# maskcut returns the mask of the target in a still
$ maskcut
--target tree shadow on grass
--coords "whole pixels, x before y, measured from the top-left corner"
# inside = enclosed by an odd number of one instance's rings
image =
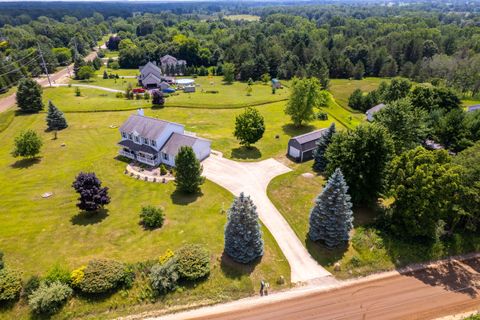
[[[243,160],[250,159],[259,159],[262,155],[261,151],[256,147],[255,146],[247,147],[243,146],[241,147],[235,148],[231,150],[231,157],[235,159],[245,159]]]
[[[177,205],[188,205],[193,202],[197,201],[198,198],[203,196],[203,192],[199,192],[191,194],[185,193],[178,190],[175,190],[170,196],[173,203]]]
[[[0,304],[0,313],[2,312],[6,312],[10,310],[15,306],[19,299],[17,297],[17,299],[6,301],[2,301]]]
[[[312,131],[316,129],[314,125],[309,125],[295,126],[294,124],[290,123],[282,126],[282,129],[286,135],[290,136],[290,137],[299,135],[307,133]]]
[[[39,157],[36,157],[32,158],[24,158],[20,160],[18,160],[10,166],[13,168],[18,169],[26,169],[34,165],[39,163],[41,160],[41,158]]]
[[[101,222],[107,218],[108,216],[108,209],[101,209],[96,212],[90,212],[82,211],[80,212],[76,215],[71,218],[71,220],[72,224],[84,226],[97,224]]]
[[[261,261],[262,257],[257,258],[252,263],[246,264],[239,263],[235,261],[224,252],[223,251],[221,259],[221,270],[225,276],[231,279],[239,279],[245,275],[250,275],[254,271],[256,267]]]
[[[339,246],[334,248],[330,248],[325,245],[320,241],[315,242],[310,239],[307,233],[305,240],[306,247],[308,251],[312,256],[320,265],[325,266],[329,266],[342,259],[342,258],[348,250],[349,246],[347,242]]]
[[[114,157],[115,160],[126,163],[127,164],[129,164],[133,162],[134,160],[131,159],[127,157],[119,155],[118,155]]]

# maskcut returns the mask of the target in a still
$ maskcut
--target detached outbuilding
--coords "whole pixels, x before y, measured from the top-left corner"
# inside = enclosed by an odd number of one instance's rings
[[[382,103],[379,104],[366,111],[367,120],[370,122],[372,122],[374,119],[374,114],[378,112],[384,108],[386,107],[386,105]]]
[[[313,152],[316,147],[316,143],[322,135],[326,133],[327,128],[325,128],[291,138],[288,143],[287,155],[293,159],[297,162],[302,162],[313,158]]]

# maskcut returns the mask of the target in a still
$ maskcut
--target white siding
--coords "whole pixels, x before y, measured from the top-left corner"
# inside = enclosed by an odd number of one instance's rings
[[[156,150],[160,150],[164,145],[166,142],[170,137],[173,132],[183,134],[184,130],[184,126],[178,124],[170,123],[165,129],[162,134],[161,137],[156,140],[156,146],[154,147]]]
[[[296,148],[292,146],[290,146],[289,151],[289,155],[295,158],[301,157],[300,156],[300,150],[299,150]]]
[[[199,139],[193,144],[192,148],[198,160],[202,161],[203,160],[209,156],[211,151],[211,142],[207,140]]]

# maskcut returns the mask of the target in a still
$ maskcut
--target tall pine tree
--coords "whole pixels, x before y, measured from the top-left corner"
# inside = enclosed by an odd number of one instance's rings
[[[245,196],[242,192],[239,197],[236,197],[227,213],[227,221],[224,234],[225,238],[225,244],[224,251],[234,260],[241,263],[247,264],[262,256],[264,252],[263,249],[264,245],[256,208],[249,196]]]
[[[46,116],[47,127],[48,125],[48,130],[60,130],[65,129],[68,125],[64,116],[63,112],[62,112],[50,101],[49,101],[47,117]]]
[[[42,89],[40,85],[34,80],[30,78],[23,78],[19,82],[16,98],[17,104],[22,112],[33,113],[43,110],[42,93]]]
[[[328,247],[335,247],[344,242],[349,240],[349,233],[353,226],[353,218],[352,205],[350,201],[350,197],[347,192],[348,188],[343,176],[341,170],[337,168],[328,181],[322,192],[318,197],[315,205],[311,211],[310,216],[309,238],[313,241],[323,240]]]
[[[313,153],[314,157],[313,169],[320,172],[325,170],[327,163],[325,156],[325,152],[328,146],[332,142],[332,138],[336,131],[335,123],[332,123],[330,126],[317,142],[316,144],[316,148]]]

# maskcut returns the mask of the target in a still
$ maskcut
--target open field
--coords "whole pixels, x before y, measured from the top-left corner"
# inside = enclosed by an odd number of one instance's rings
[[[224,17],[225,19],[234,21],[238,21],[242,20],[247,21],[259,21],[261,17],[260,16],[244,14],[241,14],[237,15],[229,15]]]
[[[265,258],[252,270],[242,270],[222,262],[223,230],[226,218],[221,209],[227,209],[233,198],[227,191],[208,181],[203,187],[203,194],[197,197],[188,197],[174,193],[174,183],[156,184],[138,181],[123,174],[126,163],[115,159],[119,137],[118,129],[109,128],[110,124],[121,122],[129,116],[128,112],[88,113],[67,114],[69,125],[67,129],[59,132],[57,140],[52,140],[52,134],[44,132],[45,125],[44,114],[15,117],[12,123],[0,136],[5,143],[0,146],[0,160],[2,200],[0,211],[0,223],[3,229],[0,244],[8,266],[22,271],[24,278],[34,274],[45,274],[55,263],[72,269],[86,263],[90,259],[99,257],[116,259],[132,263],[149,259],[155,259],[168,248],[175,249],[186,243],[201,243],[211,251],[212,273],[209,279],[187,290],[180,290],[162,299],[155,305],[145,305],[138,308],[162,308],[170,304],[221,301],[253,294],[262,278],[268,279],[273,285],[281,274],[288,278],[290,271],[286,261],[268,231],[264,229],[266,248]],[[81,214],[75,205],[77,196],[71,186],[73,179],[80,171],[95,171],[104,184],[110,188],[111,202],[106,213],[89,219]],[[117,314],[133,311],[131,305],[140,303],[146,287],[145,280],[141,280],[132,290],[119,293],[99,302],[92,303],[82,299],[74,299],[57,317],[61,318],[84,315],[92,312],[99,313],[113,308]],[[17,160],[10,155],[14,136],[28,127],[41,134],[44,144],[40,160]],[[146,231],[138,224],[140,207],[150,204],[165,208],[166,224],[160,230]],[[18,304],[4,315],[8,318],[26,318],[27,308]],[[45,192],[53,192],[53,197],[44,199],[40,196]]]
[[[108,74],[117,74],[121,77],[122,76],[138,76],[139,74],[139,69],[115,69],[109,68],[105,66],[102,66],[102,67],[94,73],[99,76],[103,76],[103,72],[106,70]]]
[[[371,78],[369,77],[362,80],[340,79],[331,79],[330,82],[329,90],[335,98],[335,99],[341,106],[350,110],[355,111],[348,107],[348,99],[352,92],[357,89],[368,92],[373,90],[377,88],[381,81],[389,81],[388,79],[376,78]]]
[[[309,223],[309,214],[317,196],[321,193],[325,180],[323,176],[316,175],[312,178],[303,177],[302,174],[307,172],[314,173],[311,169],[312,161],[301,164],[290,164],[293,171],[273,179],[268,188],[268,196],[282,214],[313,257],[324,267],[328,269],[335,276],[340,279],[363,276],[373,273],[396,268],[410,263],[421,262],[437,259],[452,255],[477,251],[480,246],[480,236],[471,234],[455,235],[454,240],[437,244],[433,246],[422,243],[406,243],[395,237],[379,230],[373,224],[376,213],[374,209],[354,208],[354,227],[351,240],[348,247],[329,249],[322,245],[310,241],[307,236]],[[341,271],[334,271],[334,262],[339,262],[341,266]]]

